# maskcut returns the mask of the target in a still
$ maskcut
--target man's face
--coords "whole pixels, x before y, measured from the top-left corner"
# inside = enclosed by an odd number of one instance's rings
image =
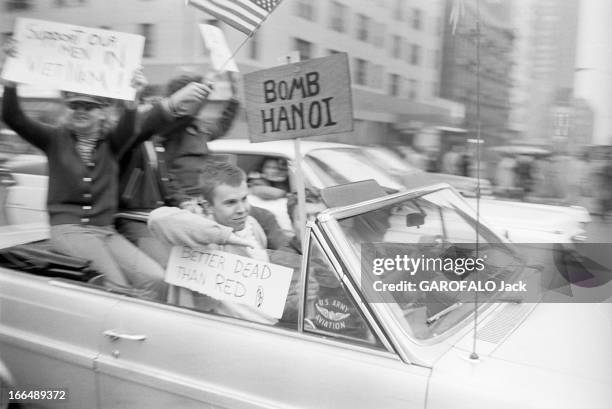
[[[73,101],[66,104],[69,111],[69,118],[72,124],[75,129],[81,129],[85,130],[91,128],[98,121],[102,118],[103,114],[102,106],[91,102],[81,101]]]
[[[232,186],[225,184],[220,185],[215,188],[213,192],[213,199],[211,207],[215,220],[221,224],[233,228],[234,232],[244,229],[249,210],[249,205],[247,201],[247,197],[249,192],[246,181],[244,181],[238,186]]]

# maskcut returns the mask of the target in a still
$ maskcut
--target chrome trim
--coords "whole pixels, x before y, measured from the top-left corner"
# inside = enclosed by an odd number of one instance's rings
[[[143,334],[126,334],[118,332],[114,329],[104,330],[103,335],[106,337],[110,338],[111,341],[116,341],[121,339],[125,340],[134,341],[145,341],[147,338],[147,336]]]

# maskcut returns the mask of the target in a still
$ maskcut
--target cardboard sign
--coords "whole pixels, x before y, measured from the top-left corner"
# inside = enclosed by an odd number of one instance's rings
[[[347,53],[340,53],[328,57],[303,61],[251,73],[244,75],[246,110],[251,142],[288,139],[350,131],[353,129],[353,113]]]
[[[215,70],[220,71],[228,71],[239,72],[238,68],[233,58],[231,58],[232,54],[226,42],[223,32],[216,26],[204,24],[199,24],[201,35],[210,54],[211,63]]]
[[[293,272],[290,268],[217,250],[195,249],[184,246],[176,246],[172,249],[166,272],[165,282],[208,295],[217,299],[248,305],[272,317],[281,318]]]
[[[18,55],[14,58],[8,58],[3,70],[2,77],[11,81],[47,87],[52,86],[58,89],[133,101],[136,92],[130,85],[134,70],[140,66],[144,43],[144,36],[99,29],[32,19],[18,18],[15,27],[15,38],[18,43]]]

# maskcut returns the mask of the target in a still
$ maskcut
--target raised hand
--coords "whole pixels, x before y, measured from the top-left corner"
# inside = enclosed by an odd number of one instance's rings
[[[168,106],[171,114],[177,117],[189,115],[195,115],[201,108],[212,90],[211,86],[204,84],[195,82],[191,82],[184,87],[177,91],[168,98]]]

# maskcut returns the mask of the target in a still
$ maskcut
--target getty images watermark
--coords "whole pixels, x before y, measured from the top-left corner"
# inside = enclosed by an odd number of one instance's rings
[[[550,302],[612,302],[612,244],[601,243],[579,248],[572,244],[546,243],[542,244],[470,243],[448,243],[439,241],[431,243],[362,243],[361,278],[361,287],[368,299],[374,302],[439,302],[440,297],[468,302],[477,297],[483,301]]]
[[[442,258],[421,256],[417,258],[396,254],[393,258],[386,257],[374,258],[372,262],[372,273],[379,278],[389,272],[403,273],[411,277],[415,276],[419,271],[421,274],[442,272],[447,275],[452,274],[456,275],[459,280],[429,280],[425,279],[413,281],[403,280],[396,282],[385,282],[381,279],[374,281],[373,286],[374,291],[380,292],[387,291],[406,291],[413,292],[417,291],[470,292],[487,292],[504,291],[527,292],[527,283],[520,280],[516,282],[509,282],[493,280],[460,280],[461,277],[477,272],[483,272],[486,268],[486,256],[474,258],[459,257],[455,258],[448,257]]]

